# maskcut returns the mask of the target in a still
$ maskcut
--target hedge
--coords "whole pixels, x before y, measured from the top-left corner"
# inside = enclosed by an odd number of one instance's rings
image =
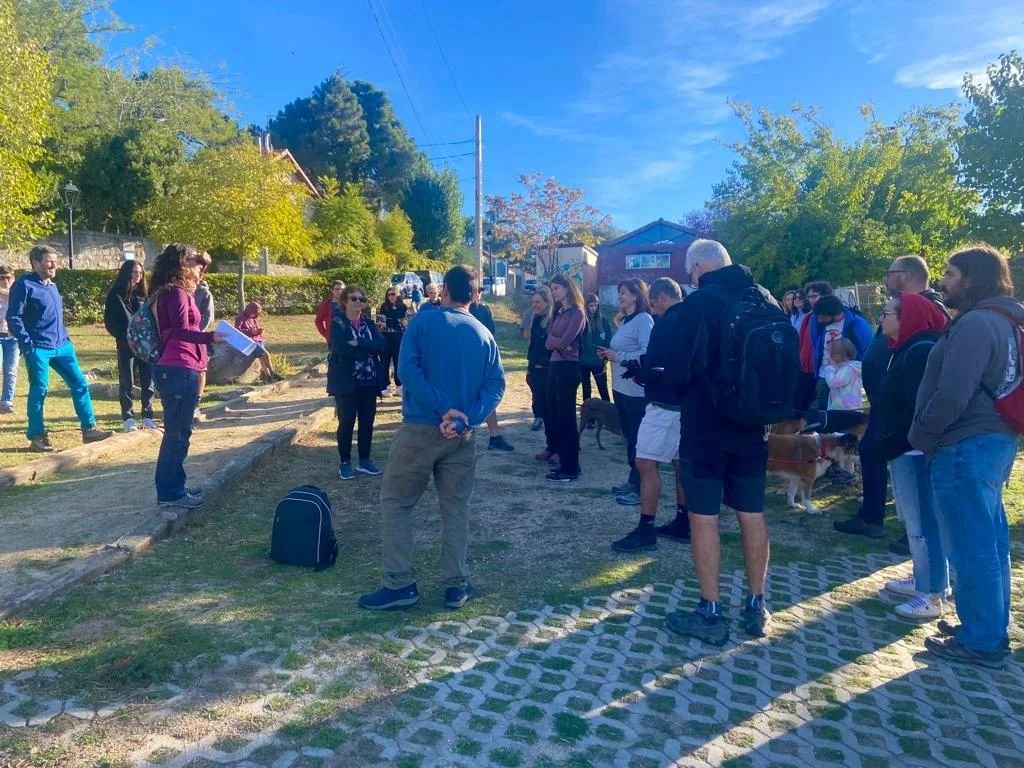
[[[246,275],[246,300],[260,302],[267,313],[274,314],[312,314],[322,300],[329,295],[331,283],[337,279],[362,286],[374,304],[382,302],[391,272],[368,269],[334,269],[303,277]],[[105,298],[117,274],[115,270],[62,270],[57,273],[56,282],[63,297],[65,320],[68,324],[82,324],[102,322]],[[211,273],[205,278],[213,294],[218,316],[223,317],[233,316],[236,312],[237,273]]]

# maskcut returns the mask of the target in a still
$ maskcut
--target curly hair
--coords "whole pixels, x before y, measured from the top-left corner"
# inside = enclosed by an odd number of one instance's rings
[[[198,256],[197,250],[191,246],[180,243],[171,243],[157,257],[154,264],[150,289],[154,293],[173,283],[180,285],[190,292],[194,292],[198,281],[190,268],[195,263]]]

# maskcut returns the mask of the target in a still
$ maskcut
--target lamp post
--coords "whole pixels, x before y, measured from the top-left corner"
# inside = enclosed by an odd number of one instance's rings
[[[74,246],[73,223],[73,211],[81,192],[70,180],[63,188],[61,192],[61,196],[68,213],[68,263],[69,269],[74,269]]]

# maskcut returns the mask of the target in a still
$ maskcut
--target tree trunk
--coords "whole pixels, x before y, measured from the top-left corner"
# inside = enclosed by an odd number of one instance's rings
[[[237,295],[238,303],[238,311],[239,313],[243,311],[246,305],[245,286],[245,275],[246,271],[245,256],[244,251],[240,260],[238,275]]]

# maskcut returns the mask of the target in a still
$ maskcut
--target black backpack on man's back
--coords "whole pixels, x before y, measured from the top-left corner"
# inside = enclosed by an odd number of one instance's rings
[[[276,562],[287,565],[294,565],[321,570],[333,565],[337,556],[338,546],[333,525],[331,504],[325,492],[314,486],[299,486],[290,491],[277,505],[272,528],[270,556]]]
[[[739,423],[753,425],[771,424],[791,417],[796,387],[801,370],[799,356],[799,335],[780,306],[763,287],[754,284],[737,293],[714,290],[725,302],[719,320],[719,369],[711,381],[717,411],[723,416]]]

